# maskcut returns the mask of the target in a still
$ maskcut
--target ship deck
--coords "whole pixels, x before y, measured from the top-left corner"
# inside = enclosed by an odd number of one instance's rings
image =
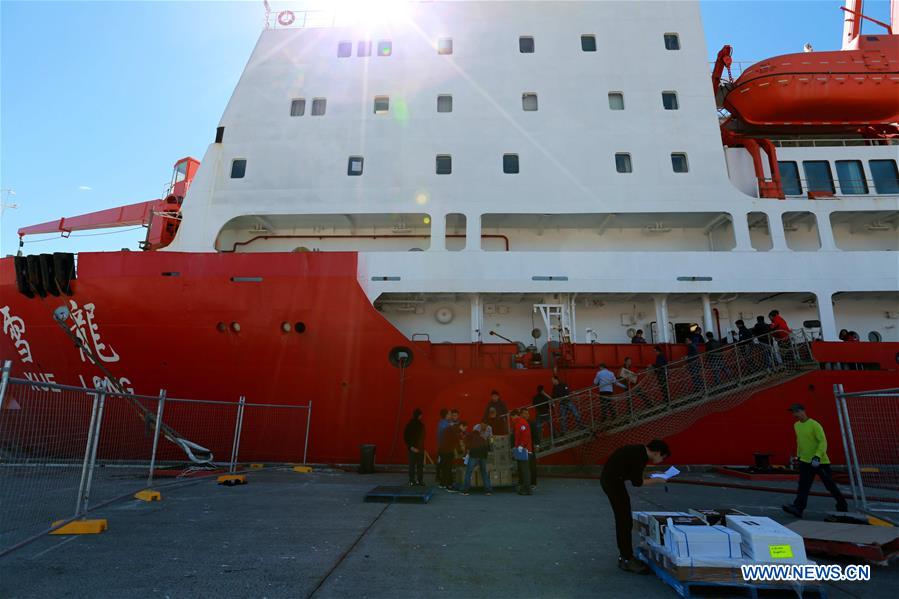
[[[97,536],[46,536],[0,560],[0,597],[112,597],[135,596],[187,597],[432,597],[510,596],[599,597],[674,597],[674,592],[654,576],[638,576],[618,571],[611,511],[596,479],[542,478],[534,497],[520,497],[511,491],[499,491],[491,497],[474,494],[468,497],[438,490],[428,505],[363,503],[364,494],[377,485],[403,483],[404,474],[361,475],[339,471],[321,471],[309,474],[269,470],[253,472],[246,486],[222,487],[208,479],[165,490],[161,503],[120,502],[97,512],[109,520],[109,531]],[[631,491],[634,510],[682,510],[691,507],[730,507],[787,521],[778,506],[789,500],[789,495],[720,487],[671,484],[667,492],[662,486]],[[871,582],[827,584],[828,597],[891,597],[899,583],[899,568],[874,566]],[[808,510],[830,510],[830,499],[812,496]],[[705,473],[703,481],[734,481]]]

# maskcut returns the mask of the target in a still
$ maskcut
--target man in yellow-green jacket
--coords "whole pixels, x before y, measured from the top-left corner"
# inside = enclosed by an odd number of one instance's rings
[[[849,511],[846,500],[832,478],[829,459],[826,452],[827,448],[827,441],[822,425],[808,416],[803,405],[796,403],[789,408],[795,418],[794,429],[796,434],[797,446],[798,467],[800,476],[797,496],[792,505],[782,505],[783,510],[801,519],[806,506],[810,489],[816,475],[820,478],[825,487],[837,501],[836,511],[844,512]]]

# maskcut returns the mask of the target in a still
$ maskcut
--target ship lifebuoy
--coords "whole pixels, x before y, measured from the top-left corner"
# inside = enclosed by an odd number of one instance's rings
[[[295,22],[295,16],[293,12],[288,10],[286,10],[279,13],[277,17],[278,23],[283,26],[289,26]]]

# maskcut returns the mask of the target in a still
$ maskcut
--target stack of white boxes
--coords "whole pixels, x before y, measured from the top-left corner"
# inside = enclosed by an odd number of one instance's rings
[[[727,516],[727,526],[739,533],[742,538],[742,550],[744,555],[756,562],[779,563],[808,563],[803,538],[798,534],[767,517],[743,516]]]

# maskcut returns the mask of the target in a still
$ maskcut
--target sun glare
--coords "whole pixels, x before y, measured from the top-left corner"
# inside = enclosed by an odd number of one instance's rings
[[[348,25],[376,25],[401,20],[407,16],[409,4],[408,0],[334,0],[331,5],[338,23]]]

